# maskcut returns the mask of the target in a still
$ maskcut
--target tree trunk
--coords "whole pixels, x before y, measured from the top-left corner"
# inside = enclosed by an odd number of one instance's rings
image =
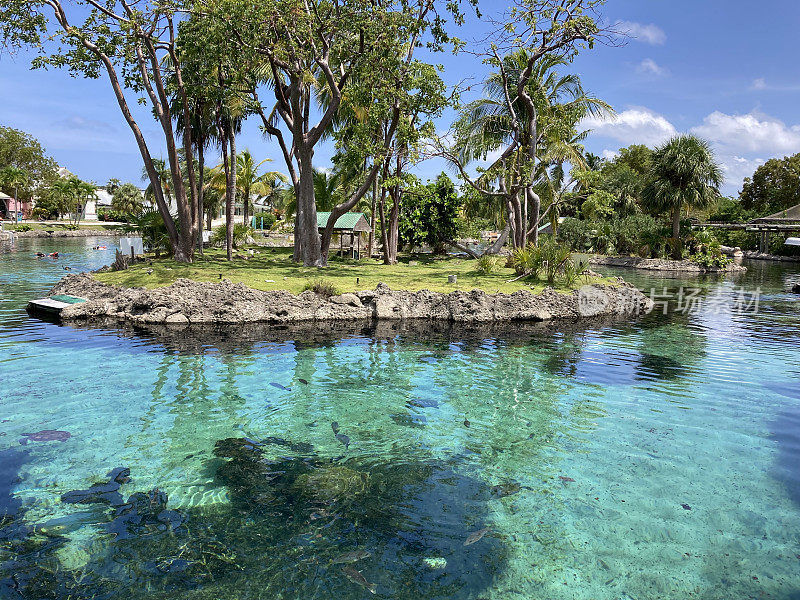
[[[371,204],[371,216],[370,221],[371,229],[368,240],[368,258],[372,257],[374,241],[375,237],[376,217],[377,191],[378,191],[378,180],[376,176],[373,185]]]
[[[225,196],[226,236],[226,252],[228,260],[232,260],[232,217],[233,207],[231,187],[231,179],[227,135],[227,128],[223,127],[223,134],[221,142],[221,146],[223,157],[223,163],[225,174],[226,183]]]
[[[226,222],[226,230],[227,254],[228,260],[232,260],[232,250],[234,242],[233,235],[235,202],[236,204],[237,182],[236,146],[235,137],[236,135],[232,125],[229,128],[230,157],[229,155],[230,167],[230,177],[231,199],[230,203],[227,207]]]
[[[201,257],[203,254],[203,225],[205,212],[204,203],[204,145],[205,141],[201,138],[198,142],[198,166],[199,170],[198,179],[198,199],[197,226],[198,230],[197,241],[197,247]]]
[[[539,238],[539,226],[541,201],[538,195],[530,187],[527,191],[526,195],[530,201],[531,207],[531,214],[534,220],[531,230],[531,238],[530,240],[534,246],[538,246]],[[528,226],[526,221],[526,223],[526,229]]]
[[[243,206],[243,223],[247,228],[249,225],[249,204],[250,192],[249,185],[246,184],[246,189],[243,190],[243,196],[242,200]]]
[[[382,228],[384,231],[384,263],[388,265],[393,265],[397,263],[397,259],[399,238],[399,212],[400,196],[401,192],[399,186],[395,186],[390,195],[393,201],[388,220],[382,217]],[[383,208],[384,202],[382,198],[381,204]]]
[[[487,248],[484,254],[489,255],[497,255],[502,248],[505,244],[509,236],[510,226],[507,224],[500,234],[497,240]]]
[[[673,247],[672,258],[675,260],[682,260],[682,245],[680,237],[680,226],[681,208],[679,203],[676,203],[673,209],[672,227]]]
[[[299,163],[299,182],[297,198],[297,211],[295,233],[296,245],[299,237],[301,259],[305,266],[322,266],[321,243],[317,227],[317,219],[313,176],[312,157],[313,151],[304,148],[298,153]]]

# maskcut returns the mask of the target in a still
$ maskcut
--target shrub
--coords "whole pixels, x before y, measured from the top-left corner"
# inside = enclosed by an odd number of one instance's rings
[[[277,220],[275,214],[271,212],[265,212],[263,213],[259,213],[254,216],[256,226],[260,229],[262,228],[262,219],[263,221],[263,230],[271,230],[274,226]]]
[[[575,263],[571,257],[571,251],[569,247],[560,243],[551,236],[542,239],[538,246],[529,245],[524,248],[518,248],[513,251],[509,261],[517,274],[535,278],[542,274],[550,286],[554,285],[559,278],[569,287],[577,280],[584,267]]]
[[[512,251],[509,261],[510,265],[518,275],[525,275],[533,277],[537,277],[542,265],[541,249],[529,243],[526,247],[517,248]]]
[[[567,217],[558,229],[557,239],[576,252],[592,252],[602,254],[635,254],[643,256],[658,257],[663,256],[666,250],[667,240],[671,234],[665,226],[649,215],[637,214],[626,217],[600,221],[590,221]]]
[[[480,275],[488,275],[497,271],[501,268],[504,259],[501,257],[489,255],[482,255],[477,259],[476,270]]]
[[[722,268],[730,263],[731,259],[723,255],[721,251],[721,245],[712,232],[706,229],[703,229],[696,232],[685,241],[690,254],[690,260],[706,268]]]
[[[554,285],[558,276],[564,274],[566,265],[572,263],[570,248],[564,245],[559,244],[553,237],[549,236],[539,245],[540,259],[548,284]]]
[[[331,282],[326,281],[322,279],[314,279],[307,282],[302,291],[312,291],[318,295],[327,299],[332,298],[330,297],[341,295],[339,289]]]
[[[242,244],[246,242],[248,237],[252,236],[252,229],[241,223],[236,223],[233,227],[233,248],[236,249]],[[226,225],[223,224],[214,229],[212,236],[210,241],[212,245],[224,245],[226,242]]]
[[[143,241],[143,245],[155,254],[157,258],[162,252],[172,253],[172,249],[170,245],[169,237],[165,223],[159,211],[153,208],[147,208],[132,218],[126,230],[130,232],[138,232],[141,236]]]
[[[30,231],[33,229],[31,225],[27,224],[19,224],[12,226],[11,230],[13,231],[20,232],[25,232]]]

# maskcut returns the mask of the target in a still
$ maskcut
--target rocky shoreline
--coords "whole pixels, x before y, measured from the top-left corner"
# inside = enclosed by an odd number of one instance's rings
[[[597,265],[653,271],[688,273],[743,273],[748,269],[740,264],[732,263],[722,268],[707,268],[688,260],[679,261],[663,259],[651,259],[636,257],[623,257],[601,256],[590,257],[589,264]]]
[[[121,230],[106,230],[84,229],[76,230],[35,230],[20,232],[6,232],[13,233],[14,237],[21,238],[66,238],[89,237],[119,237],[125,235]]]
[[[153,324],[187,325],[194,324],[257,323],[284,324],[319,322],[395,321],[410,320],[468,323],[538,322],[563,319],[570,320],[592,317],[642,315],[652,309],[652,301],[635,287],[621,280],[615,285],[598,284],[585,286],[571,293],[561,293],[549,288],[536,295],[524,290],[509,294],[488,294],[480,290],[460,291],[443,294],[426,290],[415,292],[392,290],[383,283],[374,289],[344,294],[327,298],[310,291],[295,295],[287,291],[261,291],[227,281],[212,283],[180,279],[169,286],[154,289],[118,287],[101,283],[88,274],[71,274],[63,278],[51,291],[51,295],[66,294],[86,298],[87,302],[71,305],[62,311],[61,320],[75,322],[112,321],[146,325]]]

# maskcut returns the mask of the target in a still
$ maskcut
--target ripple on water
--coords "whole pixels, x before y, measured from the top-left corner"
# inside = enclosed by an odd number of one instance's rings
[[[33,240],[0,257],[0,406],[0,514],[0,552],[0,595],[20,585],[25,597],[85,598],[123,594],[130,597],[365,597],[371,594],[346,577],[336,559],[356,549],[371,554],[351,564],[383,597],[561,599],[791,597],[798,589],[800,422],[797,409],[800,369],[796,308],[779,273],[736,283],[764,287],[762,309],[756,316],[704,310],[689,314],[653,315],[637,322],[550,331],[520,328],[483,335],[402,330],[392,337],[357,330],[338,338],[245,328],[170,337],[155,333],[59,327],[27,318],[23,303],[48,289],[64,272],[60,265],[35,260]],[[169,499],[163,520],[143,509],[140,522],[117,521],[110,506],[63,504],[60,494],[89,487],[121,465],[132,469],[122,494],[165,492]],[[241,437],[264,442],[249,458],[214,455],[217,441]],[[73,265],[97,266],[100,256],[78,240],[60,248]],[[19,442],[23,434],[50,429],[69,431],[69,440]],[[701,284],[705,293],[734,298],[735,286],[712,279]],[[468,536],[489,527],[482,540],[464,547]],[[335,437],[333,421],[349,443]]]

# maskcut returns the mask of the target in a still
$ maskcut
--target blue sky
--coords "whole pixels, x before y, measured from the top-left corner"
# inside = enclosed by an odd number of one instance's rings
[[[619,148],[633,143],[658,144],[678,132],[692,132],[711,140],[727,175],[723,192],[736,195],[743,179],[767,159],[800,152],[800,79],[793,44],[800,21],[800,3],[788,0],[767,1],[760,13],[742,0],[609,0],[604,13],[609,22],[620,22],[633,36],[621,47],[600,46],[579,56],[572,66],[588,91],[612,104],[619,114],[614,121],[586,123],[593,131],[586,144],[589,151],[610,157]],[[4,90],[0,108],[0,124],[22,129],[36,136],[58,162],[82,178],[104,184],[111,176],[140,183],[141,162],[134,140],[121,115],[107,81],[74,79],[63,70],[29,71],[30,55],[0,56],[0,89]],[[472,55],[454,56],[444,55],[436,58],[445,65],[445,80],[452,84],[468,76],[478,83],[487,71]],[[284,165],[273,142],[262,138],[253,120],[239,138],[239,148],[249,148],[256,158],[274,158],[271,168],[281,170]],[[159,155],[157,126],[146,110],[138,109],[139,122],[154,145],[152,154]],[[458,35],[467,41],[479,36],[486,26],[471,18]],[[444,166],[436,160],[417,166],[417,172],[424,177],[434,176]],[[332,148],[322,146],[315,155],[320,167],[328,167]],[[446,131],[454,115],[449,111],[437,125]]]

